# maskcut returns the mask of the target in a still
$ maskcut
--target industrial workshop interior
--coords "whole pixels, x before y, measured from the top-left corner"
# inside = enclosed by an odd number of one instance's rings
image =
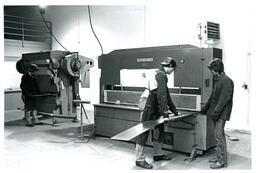
[[[235,1],[231,4],[216,0],[206,3],[199,1],[181,1],[173,3],[109,4],[31,5],[3,4],[4,61],[1,65],[4,95],[3,100],[3,167],[4,172],[65,172],[153,170],[173,170],[177,171],[196,170],[208,171],[213,170],[252,171],[254,167],[253,131],[255,132],[255,113],[253,100],[254,74],[255,53],[253,47],[256,27],[252,24],[256,13],[251,1]],[[142,119],[146,116],[151,116],[151,119]],[[146,135],[145,143],[141,142]]]

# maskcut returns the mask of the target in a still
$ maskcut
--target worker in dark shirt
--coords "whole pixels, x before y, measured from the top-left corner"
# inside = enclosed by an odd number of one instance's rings
[[[176,62],[172,58],[168,57],[161,64],[161,68],[157,70],[153,80],[150,85],[150,91],[146,103],[145,107],[142,113],[140,122],[157,119],[161,117],[167,118],[169,116],[167,111],[171,110],[175,115],[178,115],[176,108],[171,99],[167,85],[168,80],[167,75],[171,74],[175,70]],[[164,125],[163,123],[155,127],[152,137],[154,150],[154,154],[153,161],[169,160],[172,158],[168,155],[163,155],[162,149],[162,145],[164,137]],[[148,163],[145,159],[144,149],[149,135],[149,131],[139,135],[136,141],[136,166],[148,169],[152,169],[153,165]]]
[[[25,108],[25,112],[26,126],[32,127],[37,124],[41,124],[42,123],[38,122],[36,107],[36,95],[38,95],[40,93],[38,84],[36,79],[33,73],[39,69],[37,65],[33,64],[30,65],[29,64],[25,73],[22,77],[20,87],[22,91],[22,98],[24,102]]]
[[[212,163],[209,168],[215,169],[220,168],[227,167],[227,148],[224,129],[226,121],[229,121],[231,114],[233,101],[233,97],[234,85],[232,80],[225,74],[224,69],[224,65],[221,59],[215,59],[210,62],[208,66],[212,73],[214,78],[213,87],[212,93],[207,102],[204,106],[201,111],[202,113],[207,115],[212,118],[214,122],[214,126],[216,142],[216,153],[210,157],[209,162]]]

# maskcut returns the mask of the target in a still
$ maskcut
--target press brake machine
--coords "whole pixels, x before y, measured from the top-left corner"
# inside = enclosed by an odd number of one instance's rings
[[[190,45],[175,45],[173,46],[167,46],[127,49],[115,50],[99,57],[99,68],[101,69],[100,88],[100,103],[94,105],[95,127],[95,134],[103,136],[112,137],[138,124],[140,117],[140,112],[138,106],[139,98],[146,87],[128,86],[122,85],[120,78],[120,71],[124,69],[132,70],[143,69],[156,69],[160,67],[160,63],[167,57],[173,57],[177,63],[177,68],[174,74],[174,82],[173,87],[169,89],[171,97],[179,112],[192,115],[178,121],[171,122],[165,125],[165,133],[164,148],[189,153],[196,153],[201,154],[208,149],[215,145],[215,141],[213,127],[213,121],[205,115],[199,114],[194,112],[199,112],[209,97],[212,89],[212,75],[206,65],[214,58],[222,58],[222,50],[215,48],[200,48]],[[150,138],[147,144],[152,145]],[[134,77],[130,76],[131,80]]]

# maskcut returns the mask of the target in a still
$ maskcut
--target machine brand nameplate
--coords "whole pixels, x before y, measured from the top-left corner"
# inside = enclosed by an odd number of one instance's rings
[[[153,58],[137,58],[137,62],[153,62]]]

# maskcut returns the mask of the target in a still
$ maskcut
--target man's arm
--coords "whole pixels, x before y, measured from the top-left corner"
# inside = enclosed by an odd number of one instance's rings
[[[167,113],[168,115],[167,102],[168,104],[167,97],[167,83],[165,74],[162,72],[156,74],[155,78],[157,82],[157,98],[159,106],[159,109],[160,115],[166,116]]]
[[[21,81],[20,87],[23,93],[28,96],[32,97],[32,96],[28,89],[28,84],[27,80],[26,75],[23,75]]]
[[[205,114],[209,108],[211,99],[212,97],[212,92],[211,94],[204,106],[202,107],[201,112],[202,113],[204,113]]]
[[[222,86],[219,98],[218,99],[217,103],[212,114],[213,117],[215,117],[219,116],[223,109],[230,100],[232,99],[233,95],[234,85],[232,80],[226,80],[222,85]]]
[[[169,93],[169,91],[167,91],[168,93],[167,92],[168,105],[169,109],[174,113],[175,117],[176,115],[177,117],[178,113],[176,109],[176,107],[172,101],[171,97]]]

